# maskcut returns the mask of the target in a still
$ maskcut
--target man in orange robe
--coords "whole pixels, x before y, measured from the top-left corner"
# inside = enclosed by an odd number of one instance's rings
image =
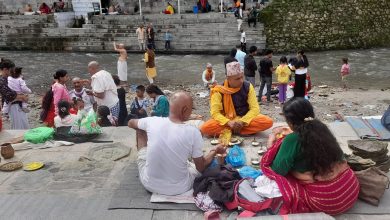
[[[227,76],[223,86],[219,85],[214,87],[211,91],[210,100],[210,111],[212,119],[209,120],[202,125],[200,129],[203,135],[212,136],[220,135],[221,131],[227,128],[232,130],[233,133],[245,135],[254,134],[258,132],[266,130],[272,127],[273,123],[273,120],[267,116],[260,114],[259,106],[254,88],[249,82],[245,81],[243,71],[238,62],[233,62],[226,65],[227,71]]]

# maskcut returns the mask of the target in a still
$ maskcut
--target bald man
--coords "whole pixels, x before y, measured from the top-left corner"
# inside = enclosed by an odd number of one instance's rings
[[[130,120],[128,124],[130,128],[136,129],[137,135],[137,144],[138,156],[137,161],[141,182],[148,191],[168,195],[176,195],[186,192],[191,189],[195,178],[209,166],[216,154],[225,154],[225,149],[222,145],[218,145],[204,157],[202,152],[203,140],[200,131],[194,126],[184,124],[189,118],[192,112],[193,101],[190,95],[184,92],[179,92],[174,94],[170,100],[170,112],[168,118],[154,117]],[[188,158],[193,158],[194,164],[188,161]]]
[[[117,118],[119,117],[119,101],[116,84],[114,82],[112,75],[108,72],[99,68],[99,63],[95,61],[91,61],[88,65],[88,71],[91,76],[91,83],[92,91],[88,91],[88,95],[94,96],[98,106],[107,106],[110,110],[111,114]]]

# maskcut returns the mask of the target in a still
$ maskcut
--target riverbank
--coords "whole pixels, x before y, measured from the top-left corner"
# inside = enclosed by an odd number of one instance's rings
[[[382,115],[390,104],[390,89],[375,90],[373,89],[351,89],[346,91],[340,88],[335,87],[319,88],[318,86],[314,86],[310,95],[310,100],[315,109],[316,117],[325,122],[331,122],[337,120],[341,120],[345,116],[363,116]],[[174,86],[163,83],[159,85],[168,95],[174,92],[182,90],[189,92],[194,98],[194,108],[193,113],[203,116],[203,120],[206,120],[210,118],[209,107],[209,96],[203,97],[209,92],[201,85],[178,85]],[[28,116],[31,127],[42,126],[39,122],[40,103],[42,96],[39,94],[31,94],[29,104],[31,110]],[[285,118],[281,115],[282,109],[275,96],[272,103],[265,105],[260,105],[261,113],[269,116],[276,122],[283,122]],[[126,101],[128,108],[136,93],[130,89],[126,97]],[[9,129],[10,126],[9,121],[4,120],[4,129]],[[258,90],[258,85],[255,89]]]

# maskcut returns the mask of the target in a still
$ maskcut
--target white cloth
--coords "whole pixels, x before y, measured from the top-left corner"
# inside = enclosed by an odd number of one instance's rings
[[[68,115],[63,118],[62,119],[59,115],[55,116],[54,121],[54,125],[56,128],[63,127],[72,126],[77,119],[77,116],[72,114]]]
[[[175,195],[183,193],[192,188],[193,182],[196,176],[200,175],[192,164],[188,162],[188,158],[198,158],[203,156],[202,148],[203,140],[200,131],[195,127],[185,124],[178,124],[171,122],[169,118],[157,117],[142,118],[138,122],[138,127],[147,132],[148,142],[147,141],[146,153],[139,152],[138,164],[140,175],[140,179],[145,188],[149,191],[166,195]]]
[[[245,32],[243,32],[241,33],[240,42],[242,43],[246,43],[246,36]]]
[[[241,28],[243,21],[242,19],[237,19],[238,27],[238,31],[242,30],[241,29]]]
[[[125,81],[126,83],[128,75],[127,74],[128,71],[127,66],[127,61],[124,61],[118,60],[117,64],[117,68],[118,76],[120,80],[121,81]]]
[[[96,73],[91,77],[92,81],[91,80],[91,85],[93,92],[98,93],[104,93],[104,98],[102,99],[95,97],[96,101],[99,106],[104,106],[102,105],[109,107],[110,109],[114,107],[119,101],[117,91],[117,87],[115,84],[111,74],[108,72],[104,70],[100,70],[100,71]]]
[[[21,108],[18,103],[14,103],[9,105],[9,114],[11,122],[11,130],[25,130],[30,128],[27,115]]]
[[[84,102],[84,109],[87,113],[88,112],[93,108],[93,104],[96,103],[96,102],[93,96],[88,95],[85,88],[83,88],[81,92],[76,92],[75,90],[71,90],[69,93],[71,99],[76,98],[81,98]]]
[[[255,190],[257,194],[263,197],[270,198],[272,198],[281,197],[282,195],[276,182],[275,181],[270,179],[264,175],[257,177],[254,185],[256,186]]]
[[[306,69],[308,68],[304,68],[302,69],[296,69],[295,72],[296,75],[301,75],[306,74],[308,70]]]
[[[12,90],[19,94],[27,94],[32,92],[31,89],[28,88],[25,81],[24,81],[22,77],[16,78],[14,78],[10,76],[8,78],[8,87]]]

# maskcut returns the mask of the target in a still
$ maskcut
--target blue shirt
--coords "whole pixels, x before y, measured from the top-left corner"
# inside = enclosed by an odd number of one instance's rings
[[[171,33],[165,33],[165,41],[171,41],[172,39],[173,38]]]
[[[238,49],[235,57],[239,63],[242,69],[245,67],[244,63],[244,59],[246,55],[246,53],[240,50],[239,51]]]

